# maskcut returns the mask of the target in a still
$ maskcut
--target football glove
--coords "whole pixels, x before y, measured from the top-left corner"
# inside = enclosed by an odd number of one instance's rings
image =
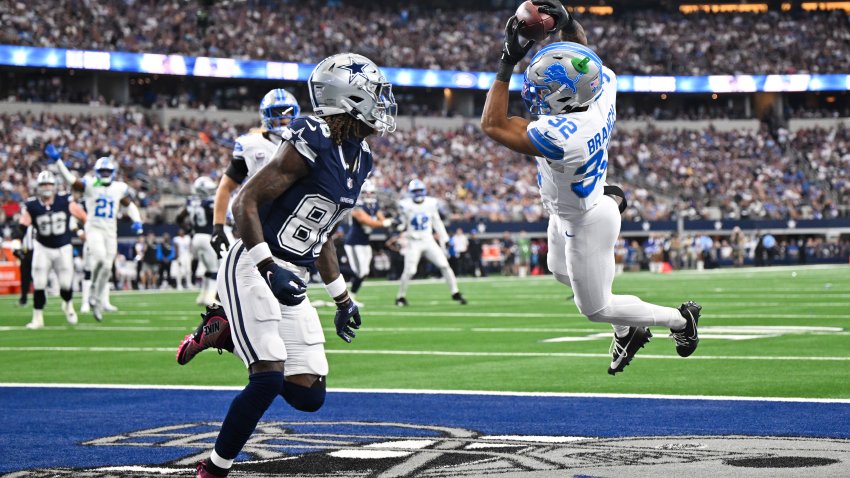
[[[501,63],[512,67],[519,63],[525,56],[535,43],[535,40],[529,40],[524,44],[521,43],[519,29],[521,21],[514,15],[508,21],[505,28],[505,39],[501,54]]]
[[[351,343],[355,337],[355,333],[353,329],[359,329],[361,323],[361,319],[358,307],[354,303],[349,297],[347,300],[341,303],[337,303],[337,310],[334,319],[337,335],[347,343]]]
[[[281,304],[289,306],[294,306],[299,304],[306,298],[306,286],[302,280],[294,273],[282,267],[270,258],[260,263],[257,267],[261,275],[274,295]]]
[[[215,224],[213,227],[213,232],[211,236],[210,243],[218,258],[221,259],[223,253],[230,249],[230,244],[224,229],[224,224]]]
[[[52,161],[57,161],[61,159],[61,155],[54,145],[49,144],[45,147],[44,154]]]
[[[139,235],[143,234],[143,223],[141,222],[133,222],[131,226],[132,231],[137,235]]]
[[[550,34],[561,30],[565,27],[572,21],[572,17],[561,2],[560,0],[532,0],[532,4],[538,7],[539,12],[552,16],[555,20],[555,24],[552,30],[549,31]]]

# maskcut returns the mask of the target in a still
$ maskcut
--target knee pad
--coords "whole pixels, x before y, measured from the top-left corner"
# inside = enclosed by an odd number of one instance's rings
[[[205,274],[205,277],[212,280],[216,280],[217,276],[217,272],[215,271],[209,272],[211,271],[207,271]]]
[[[60,289],[60,295],[63,301],[67,302],[71,300],[73,296],[73,292],[72,289]]]
[[[91,270],[86,269],[85,271],[84,269],[84,280],[90,281],[91,279],[92,274]]]
[[[39,310],[43,310],[46,303],[46,294],[44,289],[34,290],[33,297],[34,309]]]
[[[321,377],[315,381],[311,387],[305,387],[286,381],[283,384],[281,395],[292,407],[298,410],[306,412],[314,412],[320,409],[324,402],[326,394],[326,381],[325,377]]]

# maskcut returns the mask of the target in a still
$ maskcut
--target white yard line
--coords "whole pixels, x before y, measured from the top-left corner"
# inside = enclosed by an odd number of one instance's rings
[[[717,396],[695,395],[633,394],[601,393],[538,392],[458,390],[410,389],[388,389],[328,388],[331,393],[354,393],[430,395],[470,395],[493,396],[572,398],[606,398],[629,399],[687,400],[735,401],[830,403],[850,404],[850,399],[779,397]],[[199,390],[222,391],[241,391],[245,386],[206,386],[184,385],[108,384],[88,384],[70,383],[66,384],[46,383],[0,383],[0,388],[44,388],[75,389],[152,390]]]
[[[399,350],[330,349],[325,352],[331,354],[378,355],[413,356],[448,356],[471,357],[544,357],[567,358],[610,358],[610,354],[603,353],[541,352],[475,352],[453,351]],[[133,353],[142,352],[159,352],[175,353],[176,348],[172,347],[73,347],[27,346],[16,347],[0,347],[0,352],[129,352]],[[797,361],[832,361],[839,362],[850,361],[850,356],[733,356],[729,355],[715,356],[704,356],[699,355],[689,357],[688,361],[699,360]],[[676,356],[641,354],[640,359],[682,360]]]

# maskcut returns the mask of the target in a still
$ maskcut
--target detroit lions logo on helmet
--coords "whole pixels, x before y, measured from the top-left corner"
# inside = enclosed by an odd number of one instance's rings
[[[544,80],[546,83],[555,82],[568,87],[575,94],[577,93],[577,89],[576,85],[584,74],[578,71],[575,78],[570,78],[564,66],[558,62],[554,62],[544,71]]]

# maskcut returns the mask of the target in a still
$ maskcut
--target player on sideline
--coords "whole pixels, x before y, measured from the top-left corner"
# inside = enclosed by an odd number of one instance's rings
[[[548,265],[557,280],[572,287],[578,310],[591,321],[611,323],[614,328],[613,359],[607,372],[613,375],[622,370],[652,335],[647,327],[657,325],[671,328],[679,356],[686,357],[694,352],[698,344],[697,324],[701,307],[693,302],[686,302],[677,309],[647,303],[632,295],[613,295],[612,288],[615,268],[614,247],[620,228],[617,196],[625,200],[621,189],[605,186],[608,161],[607,150],[616,117],[617,77],[588,46],[584,30],[566,11],[558,0],[534,0],[540,12],[552,15],[556,20],[555,31],[560,31],[560,41],[546,46],[534,56],[526,70],[522,96],[532,114],[539,117],[535,121],[508,115],[509,84],[513,70],[533,45],[534,41],[524,42],[519,35],[520,21],[514,16],[508,21],[499,70],[487,97],[481,120],[482,129],[490,137],[514,151],[537,157],[542,202],[550,215],[548,231]]]
[[[220,260],[223,251],[229,250],[230,244],[224,227],[231,196],[236,189],[247,179],[254,175],[274,154],[282,140],[289,139],[290,130],[285,127],[300,114],[300,107],[293,95],[286,90],[277,88],[270,91],[263,97],[259,106],[259,112],[262,128],[238,137],[235,143],[230,164],[221,179],[215,193],[213,221],[213,229],[210,240],[213,249]]]
[[[187,199],[186,207],[178,215],[176,219],[178,224],[185,224],[192,232],[191,247],[192,255],[205,269],[202,285],[196,300],[196,304],[211,306],[216,300],[216,280],[219,264],[219,258],[213,248],[210,241],[213,228],[213,200],[212,196],[216,188],[216,184],[210,177],[202,176],[196,179],[193,184],[193,196]]]
[[[399,204],[399,213],[407,244],[404,254],[404,266],[396,299],[395,304],[402,307],[409,306],[405,296],[410,281],[416,273],[422,255],[433,264],[438,267],[452,294],[451,298],[464,306],[467,302],[458,289],[457,280],[448,262],[445,251],[445,245],[449,239],[446,229],[439,215],[436,199],[427,196],[424,182],[418,179],[413,179],[408,186],[408,192],[410,197],[402,199]],[[440,245],[434,238],[435,231],[439,239]]]
[[[70,172],[61,159],[61,155],[51,143],[45,149],[46,156],[53,160],[60,174],[73,190],[81,191],[88,213],[85,225],[86,249],[85,259],[88,270],[92,271],[91,288],[88,299],[91,312],[97,321],[102,321],[104,306],[107,301],[109,280],[114,259],[117,253],[117,216],[119,204],[125,207],[127,214],[132,222],[132,230],[137,234],[142,234],[143,228],[139,211],[129,195],[129,187],[125,182],[114,180],[116,166],[109,157],[102,157],[97,160],[94,168],[95,176],[94,181],[88,178],[80,179]]]
[[[28,199],[24,205],[24,210],[20,220],[21,235],[25,234],[29,226],[33,226],[35,233],[32,273],[34,287],[33,300],[33,314],[32,321],[26,325],[28,329],[39,329],[44,327],[43,310],[46,303],[46,288],[50,270],[54,270],[59,280],[60,294],[63,301],[62,310],[69,324],[76,325],[78,320],[72,301],[73,290],[72,288],[74,272],[73,261],[72,237],[70,223],[72,215],[84,223],[87,215],[77,203],[67,194],[57,194],[57,180],[51,171],[42,171],[37,177],[37,197]]]
[[[354,275],[352,279],[352,284],[349,292],[352,299],[356,301],[355,295],[359,290],[363,282],[370,272],[370,267],[373,255],[372,247],[369,242],[369,236],[373,228],[389,227],[393,221],[385,217],[378,203],[375,185],[372,181],[367,179],[362,186],[360,197],[351,214],[352,224],[345,238],[344,248]],[[358,303],[359,308],[363,305]]]
[[[191,237],[187,235],[185,229],[181,228],[174,240],[174,245],[176,249],[176,260],[173,265],[175,281],[177,290],[183,290],[185,280],[186,288],[191,288],[193,283],[192,276],[192,258]]]
[[[365,138],[373,133],[394,131],[396,107],[390,85],[373,62],[360,55],[346,53],[328,57],[316,66],[307,82],[315,115],[294,120],[289,126],[293,134],[275,153],[270,162],[244,185],[232,207],[241,238],[228,252],[219,273],[218,293],[233,324],[230,328],[236,352],[249,369],[249,384],[232,402],[209,459],[199,462],[196,475],[201,478],[225,476],[266,410],[279,394],[295,409],[313,412],[323,406],[328,366],[324,351],[324,337],[318,315],[305,295],[310,266],[315,264],[338,307],[335,318],[336,333],[348,343],[361,323],[359,311],[350,298],[340,271],[332,241],[326,241],[340,220],[355,204],[362,186],[372,169],[372,156]]]

